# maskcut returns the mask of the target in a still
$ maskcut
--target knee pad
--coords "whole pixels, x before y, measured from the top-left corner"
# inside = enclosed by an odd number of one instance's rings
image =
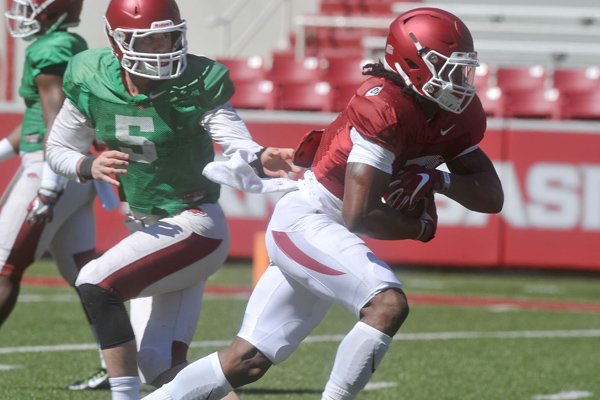
[[[135,339],[134,333],[123,301],[109,291],[92,284],[81,284],[77,289],[87,313],[95,328],[101,349],[107,349]]]

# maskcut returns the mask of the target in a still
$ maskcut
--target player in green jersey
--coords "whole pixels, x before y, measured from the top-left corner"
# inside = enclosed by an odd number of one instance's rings
[[[73,286],[79,269],[95,254],[95,225],[93,213],[94,185],[88,184],[67,183],[66,179],[55,174],[44,162],[43,146],[45,137],[63,103],[62,78],[68,62],[74,55],[86,49],[88,45],[81,36],[67,31],[67,27],[78,25],[83,0],[13,0],[6,15],[10,36],[32,41],[26,49],[23,72],[19,93],[24,100],[26,107],[21,130],[0,142],[0,161],[19,152],[21,157],[21,173],[13,178],[13,183],[4,195],[5,200],[0,217],[0,326],[8,318],[17,300],[21,279],[26,268],[47,251],[51,252],[63,277]],[[70,389],[108,388],[108,380],[105,368],[101,368],[90,378],[72,385]]]
[[[118,186],[121,199],[128,205],[130,235],[100,257],[86,264],[75,283],[95,326],[108,368],[113,399],[139,399],[140,378],[157,387],[171,380],[176,373],[187,364],[187,351],[197,325],[204,283],[226,260],[229,246],[229,234],[225,217],[218,203],[220,186],[201,175],[204,167],[214,159],[214,143],[220,144],[226,157],[241,151],[252,155],[252,163],[260,174],[276,177],[285,176],[292,170],[292,149],[264,148],[253,141],[244,123],[228,102],[234,91],[227,69],[211,59],[187,54],[186,23],[173,0],[111,0],[106,15],[106,29],[112,48],[91,50],[81,53],[70,62],[63,85],[67,98],[48,139],[47,154],[52,168],[62,175],[78,181],[101,180]],[[100,138],[110,149],[95,158],[86,155],[85,150],[94,138]],[[129,318],[123,303],[129,299],[131,303]]]

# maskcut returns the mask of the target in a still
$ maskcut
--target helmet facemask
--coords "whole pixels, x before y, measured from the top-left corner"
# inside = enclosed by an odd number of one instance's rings
[[[40,6],[37,10],[30,0],[13,0],[11,9],[5,12],[5,16],[7,21],[7,25],[10,35],[15,38],[23,38],[27,39],[32,37],[41,30],[41,26],[39,22],[36,18],[43,10]]]
[[[448,111],[459,114],[467,108],[475,94],[474,80],[476,67],[479,66],[476,52],[454,52],[448,57],[433,50],[430,50],[420,55],[432,74],[432,78],[423,85],[421,94],[433,100],[442,108]]]
[[[122,67],[132,74],[146,78],[155,80],[159,80],[175,78],[181,75],[187,66],[187,42],[185,34],[187,28],[185,20],[175,26],[171,20],[161,21],[153,22],[150,29],[131,29],[117,28],[112,30],[106,20],[108,34],[114,41],[120,50],[121,56],[120,62]],[[136,40],[156,34],[164,34],[166,33],[170,34],[172,45],[170,52],[162,53],[151,53],[136,51]]]

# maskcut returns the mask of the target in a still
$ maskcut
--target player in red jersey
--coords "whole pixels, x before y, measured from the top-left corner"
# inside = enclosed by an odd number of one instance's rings
[[[367,382],[383,358],[394,336],[408,315],[408,303],[401,284],[389,266],[369,249],[359,235],[389,240],[414,239],[426,242],[433,238],[436,228],[435,206],[431,200],[434,192],[443,194],[472,210],[488,213],[498,213],[504,204],[502,187],[491,161],[478,146],[486,128],[485,114],[473,88],[473,77],[478,61],[469,29],[457,17],[440,9],[420,8],[401,15],[391,24],[385,50],[385,63],[366,65],[365,72],[370,76],[358,89],[346,108],[324,132],[311,132],[296,151],[296,161],[310,167],[299,182],[299,190],[287,194],[278,202],[266,233],[267,248],[272,262],[252,293],[240,331],[231,345],[188,366],[171,382],[148,396],[147,400],[218,399],[233,389],[257,380],[273,365],[284,361],[320,322],[332,304],[340,304],[359,320],[339,345],[332,372],[321,399],[354,399]],[[415,217],[399,212],[419,205],[421,201],[426,203]],[[444,162],[450,172],[434,169]]]

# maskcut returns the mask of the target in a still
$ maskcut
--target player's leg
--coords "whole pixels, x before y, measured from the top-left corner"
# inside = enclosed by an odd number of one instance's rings
[[[96,256],[95,245],[96,239],[95,222],[93,208],[95,194],[92,183],[80,184],[71,181],[65,189],[54,210],[55,218],[53,222],[61,223],[60,227],[53,236],[49,249],[64,279],[73,287],[79,270]],[[66,387],[70,390],[88,390],[109,389],[108,376],[105,362],[99,350],[100,364],[98,368],[81,379],[75,381]],[[97,343],[97,336],[94,328],[84,308],[83,310],[93,335]]]
[[[277,266],[269,266],[257,284],[249,300],[240,331],[230,346],[190,364],[185,368],[170,382],[146,397],[145,400],[178,400],[188,398],[191,394],[196,399],[221,399],[234,388],[256,381],[266,373],[270,366],[285,361],[299,344],[321,321],[329,309],[331,303],[316,296],[293,280],[285,276]]]
[[[386,352],[393,336],[408,314],[408,306],[399,281],[387,264],[375,256],[360,238],[326,215],[305,210],[303,219],[290,214],[278,213],[276,208],[275,213],[280,218],[273,218],[266,234],[266,241],[271,259],[287,274],[319,295],[343,306],[360,320],[340,344],[332,373],[322,399],[353,399],[366,384]],[[282,198],[281,203],[285,210],[300,209],[302,202],[300,193]],[[294,201],[294,207],[286,207],[287,201]]]
[[[130,235],[100,257],[84,267],[77,280],[77,285],[89,314],[95,325],[109,372],[113,394],[122,389],[127,392],[123,398],[135,398],[139,390],[139,380],[137,376],[136,349],[133,330],[123,303],[129,299],[179,291],[204,280],[218,269],[227,255],[229,243],[228,231],[223,212],[217,204],[206,204],[199,210],[189,210],[173,217],[161,219],[156,223]]]
[[[170,381],[187,363],[187,352],[195,331],[199,317],[204,286],[204,281],[182,290],[156,295],[149,297],[142,297],[130,300],[130,317],[136,338],[138,353],[138,364],[142,381],[157,387]]]
[[[26,220],[28,206],[35,197],[40,184],[41,164],[41,154],[32,153],[22,156],[22,169],[20,175],[14,178],[14,184],[4,196],[5,202],[0,213],[0,327],[11,313],[16,303],[20,288],[20,281],[25,270],[33,263],[38,243],[43,231],[43,224],[29,224]]]

